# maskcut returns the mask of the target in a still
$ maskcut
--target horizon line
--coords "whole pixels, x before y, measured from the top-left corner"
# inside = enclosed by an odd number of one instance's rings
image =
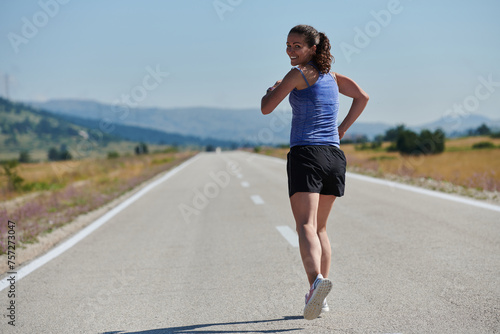
[[[99,101],[99,100],[91,98],[54,98],[46,100],[38,100],[29,101],[31,100],[20,101],[0,95],[0,98],[16,103],[31,105],[40,103],[43,104],[52,102],[67,101],[83,102],[84,103],[89,102],[109,106],[115,105],[112,103]],[[129,107],[130,110],[159,109],[169,110],[180,109],[198,109],[233,110],[261,110],[257,107],[253,108],[249,107],[240,108],[236,107],[228,107],[206,106],[199,105],[197,106],[176,106],[172,107],[152,106],[145,106]],[[381,120],[382,121],[365,121],[357,122],[358,124],[362,123],[367,124],[378,124],[390,126],[396,126],[403,125],[409,127],[419,127],[427,125],[430,123],[434,123],[447,118],[444,116],[437,119],[419,124],[410,124],[407,122],[398,122],[392,123]],[[475,113],[471,113],[460,117],[466,119],[470,116],[478,116],[483,117],[492,122],[500,122],[500,119],[494,119],[483,114]],[[286,108],[283,110],[291,112],[291,108]]]

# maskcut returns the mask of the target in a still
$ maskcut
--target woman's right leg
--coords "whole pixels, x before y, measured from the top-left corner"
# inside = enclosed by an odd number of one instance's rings
[[[331,247],[329,239],[327,234],[326,227],[327,221],[336,197],[332,195],[320,195],[317,213],[317,232],[321,245],[322,252],[321,257],[321,273],[325,278],[329,277],[329,273],[331,261]]]

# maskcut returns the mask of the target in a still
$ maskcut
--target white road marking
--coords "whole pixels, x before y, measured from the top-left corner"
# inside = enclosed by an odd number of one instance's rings
[[[254,204],[259,205],[263,204],[265,203],[263,199],[258,195],[252,195],[251,198],[254,203]]]
[[[440,192],[417,187],[386,180],[353,173],[347,172],[346,177],[361,180],[374,183],[388,186],[426,195],[439,198],[457,202],[478,207],[500,212],[500,206],[482,202],[477,200],[474,200]]]
[[[270,156],[267,156],[259,154],[254,153],[253,155],[252,153],[252,158],[255,157],[257,157],[269,160],[282,164],[286,165],[287,163],[288,162],[284,159],[279,158]]]
[[[242,181],[241,184],[242,187],[248,188],[250,186],[248,182],[244,181]]]
[[[276,228],[281,234],[292,246],[296,248],[299,247],[298,237],[296,233],[288,226],[276,226]]]
[[[500,206],[483,202],[482,201],[470,199],[454,195],[426,189],[386,180],[349,172],[346,173],[347,178],[351,178],[365,181],[388,186],[394,188],[401,189],[430,196],[448,200],[457,202],[478,207],[495,211],[500,212]],[[281,159],[277,158],[260,155],[261,158],[283,164],[286,164],[286,160]]]
[[[108,221],[113,217],[158,185],[167,180],[199,158],[198,154],[170,171],[162,177],[151,183],[108,212],[66,241],[49,251],[49,252],[17,270],[16,281],[21,279],[50,261],[60,255],[86,237]],[[0,291],[1,291],[11,285],[7,280],[9,275],[0,281]]]

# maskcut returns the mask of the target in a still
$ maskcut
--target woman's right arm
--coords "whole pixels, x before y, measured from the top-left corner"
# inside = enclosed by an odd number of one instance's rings
[[[340,139],[344,136],[346,132],[355,121],[360,115],[366,106],[368,102],[369,98],[368,94],[361,89],[353,80],[345,76],[335,73],[336,74],[339,90],[340,93],[349,97],[353,98],[352,104],[350,109],[347,115],[338,128],[339,135]]]
[[[298,84],[299,80],[302,80],[301,75],[299,71],[293,68],[283,79],[284,80],[277,81],[275,85],[269,89],[266,95],[262,98],[261,103],[261,112],[265,115],[270,114],[283,100]]]

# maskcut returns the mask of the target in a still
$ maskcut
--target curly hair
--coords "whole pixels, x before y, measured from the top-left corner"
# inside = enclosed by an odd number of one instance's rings
[[[305,36],[305,41],[309,47],[316,45],[316,52],[313,56],[312,60],[317,66],[320,72],[325,74],[329,72],[331,68],[332,62],[334,58],[330,51],[331,47],[330,42],[327,36],[322,32],[318,32],[314,27],[307,25],[297,25],[290,30],[289,34],[297,34]]]

